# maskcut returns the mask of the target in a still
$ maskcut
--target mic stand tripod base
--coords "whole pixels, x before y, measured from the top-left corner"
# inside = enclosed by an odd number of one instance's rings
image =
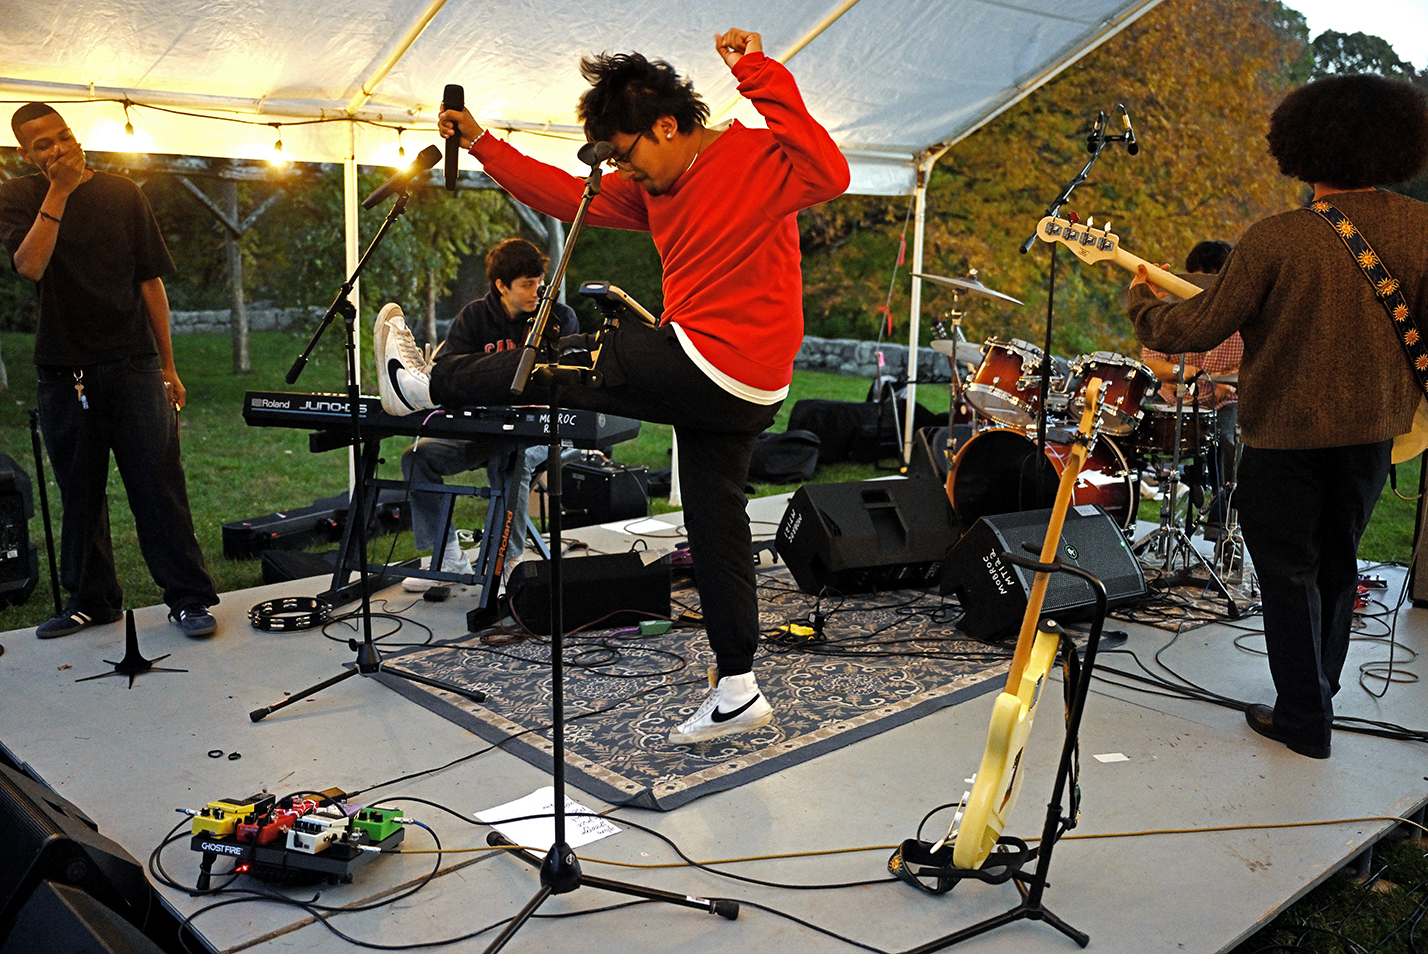
[[[577,856],[565,842],[554,844],[544,858],[522,849],[498,832],[493,831],[487,837],[487,843],[493,847],[511,848],[510,855],[540,870],[541,887],[538,892],[506,926],[501,933],[486,950],[488,954],[499,951],[550,895],[572,892],[582,886],[601,889],[634,897],[698,909],[731,920],[737,920],[739,913],[739,903],[730,899],[694,897],[582,874]]]

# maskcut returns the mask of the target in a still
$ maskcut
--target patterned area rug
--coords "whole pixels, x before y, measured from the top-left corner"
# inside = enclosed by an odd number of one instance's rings
[[[923,591],[897,591],[819,603],[797,589],[782,566],[760,573],[760,613],[765,635],[755,667],[759,682],[776,711],[773,723],[761,730],[693,745],[670,745],[667,733],[692,713],[704,697],[711,657],[703,629],[679,628],[660,636],[642,636],[635,630],[588,632],[567,636],[565,652],[566,772],[571,785],[607,802],[663,810],[766,776],[1002,686],[1012,647],[988,646],[954,631],[957,605]],[[385,657],[387,666],[487,693],[485,705],[401,679],[379,677],[387,686],[543,769],[552,767],[550,648],[547,640],[533,638],[507,646],[490,646],[477,634]],[[815,611],[823,617],[821,639],[778,634],[779,626],[813,620]],[[697,614],[697,593],[687,585],[674,593],[676,606]]]

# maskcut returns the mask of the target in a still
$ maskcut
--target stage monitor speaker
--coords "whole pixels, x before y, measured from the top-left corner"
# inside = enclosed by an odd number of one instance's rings
[[[628,552],[616,554],[564,558],[561,566],[564,628],[567,632],[598,621],[600,629],[634,625],[643,620],[669,619],[671,607],[671,564],[668,555],[645,563],[648,552]],[[542,635],[551,635],[549,560],[528,560],[517,564],[506,586],[512,610],[525,628]],[[475,631],[482,622],[479,609],[468,612],[468,625]]]
[[[38,546],[29,539],[28,520],[34,513],[31,480],[26,471],[9,455],[0,453],[0,606],[25,604],[39,580]]]
[[[49,788],[8,767],[0,766],[0,859],[0,936],[7,931],[38,884],[47,880],[76,887],[137,924],[150,903],[150,888],[140,864],[121,846],[98,833],[96,825],[81,810]]]
[[[956,539],[955,521],[942,484],[930,479],[891,479],[805,486],[793,494],[776,535],[776,548],[801,590],[816,595],[828,588],[846,594],[905,588],[921,588],[935,585],[941,576],[942,561]]]
[[[163,954],[163,949],[136,927],[84,892],[68,885],[46,880],[39,883],[21,909],[8,935],[0,937],[0,954]]]
[[[1051,514],[1049,508],[984,517],[977,520],[946,558],[941,589],[943,594],[956,593],[964,614],[957,627],[977,639],[992,642],[1013,638],[1019,633],[1035,574],[1005,562],[999,555],[1005,551],[1038,559]],[[1075,565],[1099,578],[1108,593],[1108,607],[1116,607],[1146,594],[1144,572],[1115,521],[1098,505],[1073,506],[1066,515],[1058,557],[1063,563]],[[1055,573],[1049,581],[1040,615],[1072,619],[1085,616],[1094,604],[1094,593],[1085,581],[1064,573]],[[1025,543],[1033,544],[1034,550],[1028,553]]]

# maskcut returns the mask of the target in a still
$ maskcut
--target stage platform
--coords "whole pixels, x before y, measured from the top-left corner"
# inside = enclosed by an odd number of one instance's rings
[[[141,650],[184,672],[74,681],[109,669],[124,649],[122,622],[43,642],[28,629],[0,634],[0,743],[9,755],[93,817],[102,831],[143,862],[181,818],[175,811],[261,790],[373,789],[357,802],[424,797],[467,818],[550,785],[549,776],[367,678],[352,678],[253,724],[248,712],[341,671],[354,657],[345,643],[313,632],[269,633],[248,626],[248,608],[279,596],[315,594],[325,582],[317,578],[222,595],[216,638],[187,641],[156,606],[136,612]],[[1395,826],[1383,817],[1413,815],[1428,799],[1424,746],[1338,731],[1330,761],[1309,760],[1252,734],[1239,711],[1099,682],[1093,688],[1081,733],[1082,815],[1075,836],[1125,832],[1126,837],[1066,839],[1055,849],[1045,906],[1090,937],[1090,950],[1128,954],[1218,952],[1232,947]],[[870,847],[875,850],[727,864],[723,870],[772,883],[827,885],[884,880],[891,847],[914,835],[925,812],[960,797],[982,754],[994,694],[986,694],[781,772],[663,813],[622,809],[609,815],[622,832],[579,850],[582,857],[644,866],[678,861],[667,845],[623,822],[652,827],[695,859],[727,859]],[[858,949],[753,905],[776,909],[880,951],[907,951],[1016,906],[1016,889],[968,882],[937,898],[895,882],[804,891],[734,881],[687,867],[628,868],[587,861],[586,874],[745,903],[737,921],[661,903],[528,923],[508,944],[512,952],[832,952]],[[515,914],[539,887],[533,868],[484,847],[486,830],[413,801],[402,810],[435,829],[445,849],[480,849],[443,857],[441,875],[393,905],[329,918],[352,938],[384,945],[412,945],[461,936]],[[1235,643],[1258,617],[1182,633],[1111,621],[1128,639],[1102,662],[1118,669],[1161,663],[1203,688],[1240,701],[1271,700],[1265,660]],[[222,906],[199,917],[194,928],[213,952],[336,952],[356,949],[301,910],[268,902]],[[1355,641],[1338,701],[1339,714],[1428,728],[1428,695],[1419,684],[1394,684],[1377,700],[1354,681],[1361,663],[1388,657],[1384,642]],[[1011,834],[1039,836],[1062,737],[1057,686],[1035,727]],[[431,873],[435,855],[375,857],[350,885],[320,888],[323,905],[356,905],[388,898]],[[956,946],[966,952],[1065,952],[1077,946],[1047,924],[1020,920]],[[439,639],[464,632],[470,593],[440,603],[416,602],[396,587],[379,594],[378,606],[430,627]],[[542,916],[604,907],[627,899],[589,887],[545,901]],[[1428,612],[1405,608],[1398,617],[1397,640],[1420,654],[1428,648]],[[569,532],[598,552],[628,549],[625,524]],[[179,843],[163,854],[166,870],[186,884],[197,878],[199,857]],[[756,537],[773,537],[786,498],[751,501]],[[1129,836],[1137,832],[1351,819],[1380,819],[1314,826]],[[162,887],[163,902],[183,918],[214,902]],[[430,775],[375,789],[380,782],[441,766],[477,751],[483,753]],[[651,546],[677,539],[678,515],[665,515]],[[480,951],[495,934],[490,932],[441,950]],[[1387,601],[1397,598],[1403,571],[1385,568]],[[404,848],[430,848],[429,836],[411,826]],[[408,624],[388,642],[420,641],[419,628]],[[598,812],[608,807],[573,788],[569,796]],[[292,889],[292,898],[312,899],[315,889]],[[378,619],[379,636],[395,625]]]

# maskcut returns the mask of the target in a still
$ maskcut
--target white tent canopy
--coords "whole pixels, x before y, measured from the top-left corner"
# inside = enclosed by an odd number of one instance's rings
[[[279,138],[286,159],[347,163],[349,256],[355,256],[355,165],[397,165],[398,127],[409,157],[435,137],[435,116],[445,83],[464,85],[467,106],[486,127],[503,130],[526,153],[578,172],[575,149],[585,139],[575,119],[575,103],[586,86],[576,66],[583,54],[634,49],[668,61],[692,80],[719,122],[732,118],[762,126],[713,48],[714,35],[732,26],[761,32],[765,52],[789,63],[812,113],[827,127],[851,163],[853,193],[919,195],[929,167],[948,147],[1015,103],[1153,6],[1158,0],[715,0],[692,3],[613,0],[598,4],[558,0],[181,0],[23,0],[8,4],[0,44],[0,100],[56,102],[88,149],[269,159]],[[916,320],[908,372],[915,376]],[[920,226],[912,265],[920,271]],[[913,283],[913,315],[920,309],[919,287]],[[136,135],[125,137],[126,112]]]

